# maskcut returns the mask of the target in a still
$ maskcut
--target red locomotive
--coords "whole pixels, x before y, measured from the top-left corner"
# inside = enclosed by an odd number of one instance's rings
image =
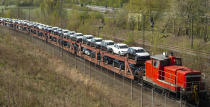
[[[177,93],[182,92],[186,97],[190,97],[188,99],[193,96],[194,98],[199,96],[198,95],[199,91],[200,93],[204,91],[204,85],[201,81],[201,72],[199,71],[193,70],[187,67],[182,66],[182,62],[180,58],[177,58],[173,56],[173,54],[169,56],[163,55],[155,55],[151,57],[151,60],[147,60],[145,63],[145,75],[143,78],[144,81],[160,87],[164,89],[169,90],[175,93]]]
[[[179,90],[187,91],[191,91],[192,86],[194,86],[198,87],[201,80],[201,72],[193,70],[189,68],[182,66],[181,59],[176,57],[172,56],[167,57],[163,55],[156,55],[151,57],[151,60],[146,61],[145,66],[145,76],[144,80],[146,81],[150,81],[160,86],[168,89],[172,91],[181,91]]]

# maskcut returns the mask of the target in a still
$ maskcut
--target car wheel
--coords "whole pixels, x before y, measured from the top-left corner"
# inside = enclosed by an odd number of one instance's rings
[[[114,54],[113,50],[111,50],[111,53]]]

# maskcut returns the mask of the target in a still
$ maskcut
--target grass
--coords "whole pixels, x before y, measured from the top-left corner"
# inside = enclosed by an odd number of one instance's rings
[[[115,89],[115,87],[109,84],[105,84],[93,78],[90,79],[89,76],[82,74],[76,70],[72,67],[69,67],[64,60],[54,56],[51,51],[39,47],[45,47],[37,43],[31,42],[21,34],[13,32],[1,27],[0,42],[0,87],[0,106],[71,106],[75,107],[82,106],[89,107],[118,106],[127,107],[131,106],[134,107],[138,106],[139,101],[138,99],[133,101],[130,100],[130,94],[124,94],[128,92],[120,91]]]
[[[40,49],[32,44],[28,41],[18,35],[18,34],[14,37],[11,36],[11,33],[7,33],[8,31],[4,29],[0,35],[0,98],[0,106],[51,106],[68,106],[77,107],[81,106],[88,107],[118,106],[119,105],[124,106],[128,106],[129,100],[128,102],[127,97],[121,95],[117,91],[113,90],[105,85],[98,82],[83,75],[79,73],[74,69],[70,68],[60,59],[54,57],[48,53]],[[113,100],[119,98],[119,101]]]

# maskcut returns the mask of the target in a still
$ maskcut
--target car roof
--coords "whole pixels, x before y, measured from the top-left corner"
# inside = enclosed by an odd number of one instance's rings
[[[70,31],[67,29],[63,29],[63,31]]]
[[[93,37],[93,35],[83,35],[86,37]]]
[[[113,42],[115,41],[109,40],[102,40],[105,42]]]
[[[128,45],[123,43],[118,43],[116,45],[121,46]]]
[[[51,27],[54,29],[59,29],[59,27]]]
[[[94,37],[96,38],[92,38],[97,40],[99,39],[103,39],[102,38]]]
[[[81,35],[83,33],[74,33],[77,35]]]
[[[139,47],[129,47],[135,50],[143,49],[145,48]]]

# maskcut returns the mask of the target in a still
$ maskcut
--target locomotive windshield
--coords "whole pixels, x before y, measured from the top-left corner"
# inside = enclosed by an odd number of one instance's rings
[[[162,60],[160,64],[160,66],[164,67],[165,66],[169,66],[169,59],[164,59],[166,60]]]
[[[182,66],[182,62],[181,58],[176,58],[175,61],[175,65]]]

